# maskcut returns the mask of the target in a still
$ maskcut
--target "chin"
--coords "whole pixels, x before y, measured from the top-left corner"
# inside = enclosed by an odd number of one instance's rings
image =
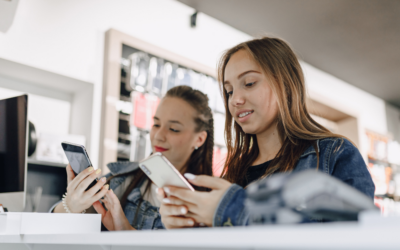
[[[241,126],[243,131],[247,134],[255,134],[257,133],[257,129],[253,126],[251,125],[253,124],[246,124],[248,125]]]

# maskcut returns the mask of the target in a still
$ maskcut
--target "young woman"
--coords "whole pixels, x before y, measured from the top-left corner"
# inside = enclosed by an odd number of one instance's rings
[[[119,162],[107,164],[111,173],[103,178],[92,188],[85,192],[86,187],[97,177],[101,176],[101,170],[94,171],[90,167],[75,177],[70,166],[67,167],[68,181],[67,194],[65,202],[71,212],[80,213],[93,205],[94,209],[102,215],[103,225],[109,230],[158,229],[163,227],[158,210],[160,203],[156,198],[155,186],[139,168],[137,162]],[[160,103],[154,117],[154,124],[150,131],[150,135],[153,152],[161,152],[182,174],[187,172],[199,175],[212,175],[213,133],[213,118],[211,110],[208,105],[208,97],[202,93],[187,86],[178,86],[169,90]],[[67,212],[61,203],[54,208],[54,212]],[[103,202],[107,210],[103,206],[98,200],[104,196]]]
[[[374,185],[363,159],[355,146],[348,140],[342,136],[332,133],[312,119],[306,107],[306,92],[303,73],[297,58],[289,46],[280,39],[266,37],[245,42],[234,47],[226,52],[220,61],[218,75],[225,102],[226,112],[225,132],[228,154],[223,173],[223,179],[212,177],[185,174],[192,184],[212,189],[212,192],[188,192],[182,189],[170,187],[158,191],[159,200],[163,202],[160,208],[163,223],[167,228],[188,227],[196,222],[205,224],[206,226],[243,225],[247,224],[244,206],[245,193],[244,188],[252,182],[279,172],[298,171],[310,168],[315,168],[333,176],[352,186],[372,198],[374,194]],[[169,194],[169,198],[164,198],[165,193]]]

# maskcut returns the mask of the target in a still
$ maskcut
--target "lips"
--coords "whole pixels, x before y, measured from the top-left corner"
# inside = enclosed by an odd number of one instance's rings
[[[244,109],[237,111],[236,114],[238,121],[242,123],[244,122],[250,118],[254,111],[254,110],[247,109]]]
[[[163,152],[169,150],[162,147],[155,146],[155,151],[158,152]]]

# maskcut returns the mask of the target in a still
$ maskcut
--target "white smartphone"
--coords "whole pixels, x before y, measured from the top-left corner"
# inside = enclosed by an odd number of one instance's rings
[[[172,186],[179,187],[191,190],[191,191],[195,191],[191,185],[180,173],[160,152],[158,152],[153,154],[147,158],[139,162],[139,166],[142,170],[151,180],[154,184],[160,188],[167,186]]]

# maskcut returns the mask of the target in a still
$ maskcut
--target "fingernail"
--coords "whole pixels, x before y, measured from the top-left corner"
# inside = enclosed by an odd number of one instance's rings
[[[188,220],[187,223],[189,225],[194,225],[194,222],[192,220]]]
[[[104,177],[102,177],[101,180],[101,182],[106,182],[106,178]]]
[[[164,191],[169,194],[170,193],[170,189],[168,187],[164,187]]]
[[[114,193],[112,189],[110,189],[112,193]]]
[[[188,213],[187,212],[187,209],[183,207],[181,209],[181,213],[184,214]]]
[[[185,173],[184,176],[188,179],[192,180],[196,178],[196,176],[190,173]]]
[[[170,204],[171,202],[171,200],[167,198],[165,198],[162,200],[165,204],[166,203]]]
[[[160,189],[160,188],[157,187],[156,189],[156,193],[158,193]]]
[[[108,191],[109,187],[109,184],[107,184],[104,186]]]
[[[96,175],[97,174],[101,173],[102,170],[101,169],[97,169],[96,171]]]
[[[93,171],[95,169],[93,167],[89,167],[88,170],[89,173]]]

